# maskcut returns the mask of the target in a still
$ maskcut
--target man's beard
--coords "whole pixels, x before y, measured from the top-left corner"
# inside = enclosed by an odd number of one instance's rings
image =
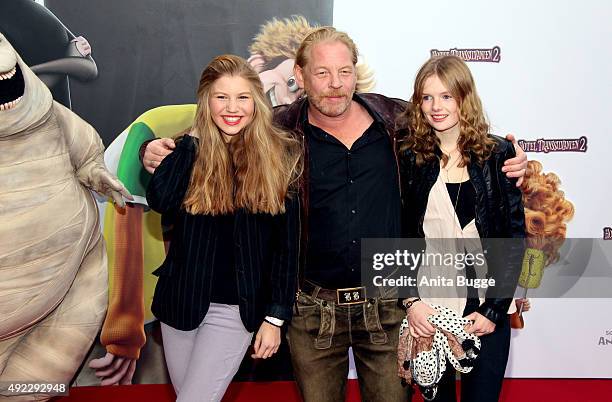
[[[353,91],[349,92],[345,91],[329,91],[322,95],[311,95],[307,89],[306,91],[309,103],[322,114],[329,117],[336,117],[341,115],[346,112],[349,107],[352,100]],[[333,102],[333,103],[326,99],[328,97],[338,97],[340,96],[344,99],[340,102]]]

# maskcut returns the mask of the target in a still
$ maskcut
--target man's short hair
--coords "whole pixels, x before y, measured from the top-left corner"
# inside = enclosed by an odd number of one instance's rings
[[[295,62],[299,67],[304,68],[308,61],[311,49],[314,45],[323,42],[340,42],[346,45],[352,54],[352,59],[353,65],[356,65],[358,60],[358,51],[356,46],[352,39],[344,32],[336,30],[334,27],[328,26],[325,26],[314,29],[311,33],[307,35],[301,43],[296,54]]]

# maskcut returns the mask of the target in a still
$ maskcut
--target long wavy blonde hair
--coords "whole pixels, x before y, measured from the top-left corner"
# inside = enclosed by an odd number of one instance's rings
[[[495,144],[493,140],[488,137],[489,125],[485,117],[481,101],[476,90],[475,83],[469,69],[466,64],[461,58],[454,56],[443,56],[430,58],[418,71],[411,100],[413,108],[407,110],[398,120],[410,128],[411,133],[401,145],[400,150],[407,149],[413,150],[416,155],[416,161],[419,165],[436,158],[436,153],[440,145],[440,141],[427,121],[421,109],[425,81],[432,76],[437,76],[451,94],[458,101],[460,135],[458,141],[458,148],[463,156],[459,166],[467,166],[471,161],[471,153],[475,156],[477,163],[483,163],[489,156]],[[443,154],[442,158],[444,167],[448,160],[447,156]]]
[[[257,74],[244,59],[233,55],[222,55],[213,59],[202,73],[197,93],[197,108],[191,134],[199,139],[196,159],[190,181],[189,187],[183,204],[188,213],[213,215],[230,213],[243,208],[253,213],[268,213],[274,215],[285,211],[284,201],[289,191],[294,187],[301,171],[301,144],[287,133],[273,124],[271,108],[264,94],[261,82]],[[236,136],[227,144],[221,132],[214,123],[208,103],[211,89],[214,82],[224,76],[241,77],[249,82],[255,107],[252,121]]]

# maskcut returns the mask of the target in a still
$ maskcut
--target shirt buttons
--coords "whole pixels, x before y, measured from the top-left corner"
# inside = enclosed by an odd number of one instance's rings
[[[352,244],[356,244],[357,242],[356,238],[355,240],[354,238],[352,241]]]
[[[356,214],[356,210],[354,209],[352,209],[351,212],[352,214]]]
[[[349,179],[349,183],[352,184],[354,183],[354,180],[353,179]]]

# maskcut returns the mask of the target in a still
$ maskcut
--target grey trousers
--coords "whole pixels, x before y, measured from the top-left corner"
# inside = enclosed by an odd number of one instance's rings
[[[191,331],[183,331],[177,330],[163,323],[161,325],[165,357],[171,380],[176,393],[178,402],[220,402],[228,386],[238,369],[247,349],[251,342],[253,333],[247,331],[240,318],[238,305],[232,305],[211,303],[208,312],[199,327]]]

